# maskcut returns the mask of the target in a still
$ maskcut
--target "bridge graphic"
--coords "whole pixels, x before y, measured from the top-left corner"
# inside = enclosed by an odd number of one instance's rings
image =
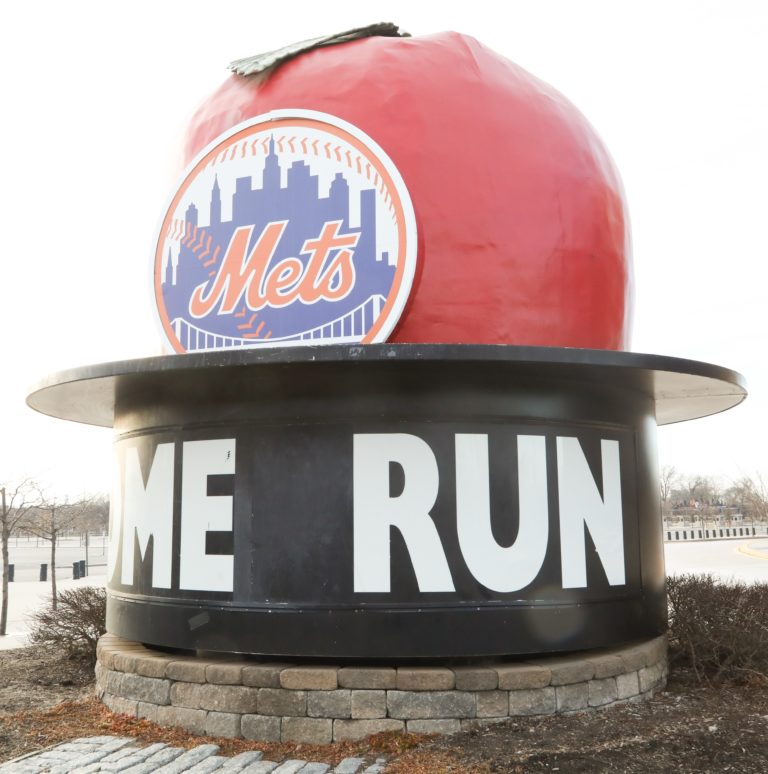
[[[198,327],[183,318],[177,317],[171,323],[175,336],[187,352],[224,348],[253,347],[257,342],[259,346],[283,345],[288,346],[304,344],[327,339],[331,336],[337,343],[359,343],[378,318],[386,300],[381,294],[375,294],[349,312],[327,323],[292,335],[279,338],[263,338],[259,340],[215,334]]]

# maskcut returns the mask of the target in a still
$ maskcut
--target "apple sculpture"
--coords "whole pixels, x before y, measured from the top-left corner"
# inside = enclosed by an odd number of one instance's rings
[[[423,37],[369,37],[307,51],[258,76],[233,74],[195,112],[184,144],[185,164],[232,127],[256,116],[294,108],[336,116],[373,138],[394,163],[407,187],[415,213],[418,255],[409,298],[388,338],[389,342],[503,344],[610,349],[629,349],[633,291],[629,222],[619,175],[600,138],[582,114],[556,90],[469,36],[449,32]]]

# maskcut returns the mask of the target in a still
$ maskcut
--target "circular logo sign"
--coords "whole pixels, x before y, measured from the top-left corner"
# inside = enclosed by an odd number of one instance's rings
[[[230,348],[386,341],[405,305],[414,275],[416,256],[416,225],[410,198],[396,167],[377,144],[359,129],[335,117],[314,111],[280,110],[259,116],[233,128],[204,149],[188,168],[161,223],[154,259],[154,285],[156,305],[165,337],[175,351],[184,352]]]

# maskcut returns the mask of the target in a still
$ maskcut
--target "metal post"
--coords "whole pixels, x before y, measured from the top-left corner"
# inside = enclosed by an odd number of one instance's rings
[[[13,583],[14,579],[15,569],[15,565],[11,563],[8,567],[8,581]]]

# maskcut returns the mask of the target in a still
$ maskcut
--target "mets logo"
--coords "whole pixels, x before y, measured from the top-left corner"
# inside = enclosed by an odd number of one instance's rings
[[[359,129],[331,115],[306,110],[279,110],[242,122],[203,150],[186,171],[162,221],[154,258],[154,286],[156,305],[166,340],[177,353],[230,348],[386,341],[407,302],[416,264],[416,224],[410,197],[396,168],[380,147]]]

